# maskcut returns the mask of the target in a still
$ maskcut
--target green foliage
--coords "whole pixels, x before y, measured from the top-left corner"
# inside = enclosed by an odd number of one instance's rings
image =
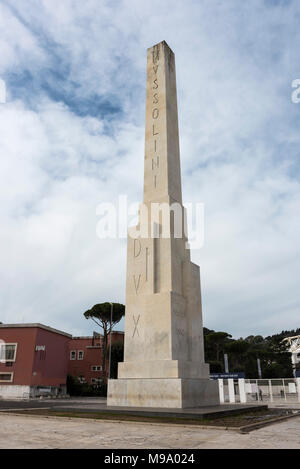
[[[106,397],[107,393],[107,386],[105,382],[101,383],[101,384],[96,386],[85,383],[80,383],[77,378],[69,375],[67,377],[67,393],[71,396],[77,396],[75,397],[83,396],[87,397],[88,396],[101,396]]]
[[[209,362],[210,366],[210,372],[213,373],[222,373],[223,371],[223,364],[221,362],[217,361],[211,361]]]
[[[108,329],[109,324],[109,331],[116,324],[121,320],[125,313],[125,305],[117,303],[113,303],[112,325],[110,324],[111,316],[111,303],[105,302],[106,303],[97,304],[95,305],[84,313],[85,318],[94,320],[100,327]]]
[[[222,358],[221,354],[224,354],[226,343],[227,345],[228,341],[232,336],[226,332],[218,332],[206,330],[206,332],[204,335],[204,341],[205,347],[206,357],[208,361],[215,361],[220,362],[220,357]]]
[[[124,346],[122,342],[116,342],[111,344],[111,379],[117,379],[118,364],[119,362],[123,362],[124,352]],[[109,351],[108,349],[107,352],[107,356],[108,358]]]
[[[253,335],[246,337],[245,340],[247,342],[250,344],[260,344],[264,342],[264,338],[260,335],[254,336]]]
[[[262,377],[267,379],[276,378],[285,378],[292,377],[292,370],[291,357],[290,353],[286,351],[286,345],[282,340],[283,338],[299,334],[300,330],[284,331],[282,333],[264,338],[260,335],[254,336],[249,336],[244,339],[240,338],[235,341],[229,333],[223,332],[217,332],[203,327],[205,352],[206,361],[210,364],[211,372],[216,373],[225,372],[223,360],[224,353],[228,354],[230,372],[245,372],[246,378],[258,378],[257,357],[261,360]]]

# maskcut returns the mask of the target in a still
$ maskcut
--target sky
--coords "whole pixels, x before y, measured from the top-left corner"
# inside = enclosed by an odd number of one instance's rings
[[[142,201],[143,179],[146,59],[146,49],[164,39],[175,52],[179,117],[183,202],[203,202],[205,209],[204,246],[192,251],[192,261],[200,265],[204,327],[230,332],[235,338],[258,334],[266,335],[300,327],[300,163],[300,103],[292,103],[292,81],[300,77],[300,4],[298,0],[253,0],[247,3],[236,0],[108,0],[1,0],[0,5],[0,78],[6,85],[6,103],[0,103],[0,322],[39,322],[76,335],[91,334],[95,327],[82,314],[95,304],[107,301],[125,302],[126,260],[126,239],[98,239],[96,232],[98,203],[117,201],[119,194],[126,194],[129,202]]]

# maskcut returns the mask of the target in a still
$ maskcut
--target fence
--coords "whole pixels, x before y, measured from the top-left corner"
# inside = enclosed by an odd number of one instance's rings
[[[300,378],[291,378],[289,379],[218,379],[220,399],[220,403],[245,403],[258,402],[291,403],[300,403]]]

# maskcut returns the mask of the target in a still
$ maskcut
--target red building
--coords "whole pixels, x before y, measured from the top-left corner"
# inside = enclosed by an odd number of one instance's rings
[[[96,333],[92,336],[84,337],[73,337],[69,334],[38,323],[32,324],[0,324],[0,398],[20,398],[37,397],[43,395],[66,395],[67,374],[71,375],[81,382],[96,386],[103,377],[102,364],[102,336]],[[112,343],[124,342],[124,332],[117,331],[112,333]],[[108,369],[106,360],[106,375]]]
[[[66,390],[66,380],[68,361],[68,344],[72,336],[66,333],[37,323],[32,324],[0,324],[0,396],[13,398],[18,397],[35,397],[44,394],[65,394]]]
[[[103,377],[102,362],[102,341],[103,337],[95,332],[93,336],[83,337],[73,337],[69,342],[69,353],[68,374],[78,379],[82,383],[86,383],[92,385],[98,385]],[[124,340],[124,332],[116,331],[112,331],[112,344],[119,342],[123,344]],[[108,364],[106,360],[106,375],[108,370]],[[108,339],[108,345],[109,343],[109,337]]]

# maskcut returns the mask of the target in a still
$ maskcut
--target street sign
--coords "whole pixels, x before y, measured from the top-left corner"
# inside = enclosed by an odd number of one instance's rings
[[[245,373],[243,372],[238,372],[234,373],[211,373],[210,376],[211,379],[238,379],[245,378]]]

